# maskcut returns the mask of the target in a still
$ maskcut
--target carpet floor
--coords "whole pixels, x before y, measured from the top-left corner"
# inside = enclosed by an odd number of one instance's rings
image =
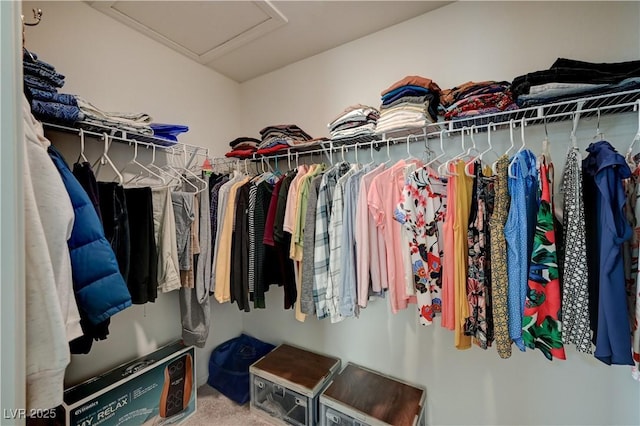
[[[236,403],[206,384],[198,388],[197,393],[197,412],[182,424],[189,426],[207,426],[211,425],[216,426],[272,426],[273,424],[261,416],[257,415],[249,410],[249,403],[241,406]]]

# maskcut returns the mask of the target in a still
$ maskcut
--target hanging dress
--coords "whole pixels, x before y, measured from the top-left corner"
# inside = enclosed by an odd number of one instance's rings
[[[549,166],[543,156],[540,166],[540,201],[537,216],[537,220],[529,272],[528,287],[522,324],[522,337],[525,345],[531,349],[539,348],[548,360],[555,358],[566,359],[565,353],[562,341],[560,282],[558,268],[553,217],[552,192],[550,185],[550,173]]]
[[[438,283],[440,275],[440,263],[437,222],[435,213],[434,200],[441,198],[438,194],[433,192],[430,180],[438,178],[430,174],[429,168],[421,167],[414,171],[408,178],[403,189],[401,199],[395,211],[395,217],[403,226],[403,230],[409,237],[408,248],[413,269],[413,281],[416,292],[420,325],[431,325],[434,316],[441,311],[441,297]],[[440,206],[440,200],[436,203]]]
[[[631,353],[631,332],[627,310],[627,297],[625,289],[624,270],[622,251],[622,244],[631,237],[632,231],[624,214],[624,205],[626,201],[622,180],[630,177],[630,170],[623,157],[605,140],[590,144],[587,150],[589,154],[582,163],[585,173],[585,179],[590,179],[596,190],[593,198],[595,205],[585,205],[585,210],[592,209],[596,211],[597,240],[593,242],[597,248],[599,270],[598,281],[598,293],[596,343],[595,357],[606,364],[633,365]]]
[[[524,308],[527,289],[528,273],[536,219],[537,205],[538,181],[535,156],[530,150],[524,150],[516,154],[515,163],[511,167],[515,177],[509,177],[509,190],[511,198],[509,213],[504,231],[507,247],[508,290],[509,334],[511,338],[521,351],[525,351],[525,347],[522,337],[522,319],[524,315]]]
[[[489,222],[494,206],[494,190],[493,177],[483,174],[480,163],[476,161],[471,208],[468,230],[468,262],[467,285],[467,296],[469,307],[469,315],[465,321],[464,331],[465,335],[471,336],[476,344],[483,349],[488,349],[493,339],[493,321],[490,301],[491,297],[490,248]],[[490,174],[490,169],[484,172]]]
[[[464,326],[465,320],[469,315],[469,308],[467,300],[467,289],[468,245],[467,234],[473,183],[473,179],[467,176],[465,172],[465,162],[461,160],[456,162],[455,167],[455,171],[456,175],[454,177],[457,181],[457,190],[455,194],[456,202],[455,207],[456,211],[454,224],[453,226],[455,262],[454,280],[455,320],[455,347],[460,350],[471,348],[471,337],[464,334]]]
[[[443,230],[444,244],[442,264],[442,315],[441,326],[452,331],[455,329],[455,291],[454,287],[455,261],[455,253],[454,234],[453,232],[456,213],[456,198],[457,181],[456,176],[452,176],[448,179],[447,190],[447,207],[443,224]]]
[[[508,314],[507,293],[508,283],[507,260],[507,250],[504,229],[509,210],[510,199],[508,191],[508,178],[507,169],[509,162],[508,156],[503,156],[496,162],[496,172],[494,186],[495,193],[494,210],[490,220],[491,245],[490,249],[491,257],[492,310],[494,326],[494,338],[498,354],[502,358],[509,358],[511,354],[511,342],[508,329]]]
[[[564,344],[575,344],[577,352],[592,353],[591,334],[589,323],[589,299],[585,219],[584,205],[582,196],[583,186],[580,164],[580,152],[574,149],[568,153],[564,169],[562,185],[564,194],[563,203],[564,207],[563,226],[565,234],[564,241],[564,269],[562,277],[562,336]]]

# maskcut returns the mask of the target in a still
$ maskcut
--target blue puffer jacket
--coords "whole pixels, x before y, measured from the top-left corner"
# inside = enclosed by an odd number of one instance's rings
[[[74,290],[78,307],[94,325],[100,323],[131,305],[131,297],[125,281],[120,273],[115,255],[104,234],[103,228],[93,205],[85,191],[72,173],[61,154],[51,145],[48,150],[49,154],[61,176],[74,208],[75,219],[71,237],[68,242],[71,260]]]

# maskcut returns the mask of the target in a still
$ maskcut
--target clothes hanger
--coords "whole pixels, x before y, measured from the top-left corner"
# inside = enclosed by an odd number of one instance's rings
[[[525,139],[524,130],[526,123],[524,117],[521,121],[520,129],[521,139],[521,145],[514,155],[509,164],[508,169],[508,176],[512,178],[517,178],[513,172],[512,167],[516,162],[518,158],[518,154],[523,151],[526,147],[526,143]]]
[[[570,135],[571,145],[570,149],[573,149],[578,150],[578,146],[576,134],[577,129],[579,122],[580,116],[581,115],[573,113],[572,116],[573,125],[572,130]]]
[[[263,157],[260,157],[260,163],[261,173],[254,178],[255,184],[259,184],[268,179],[274,176],[273,172],[267,158]]]
[[[491,127],[493,127],[495,132],[495,125],[491,121],[487,126],[487,139],[488,147],[478,155],[477,160],[482,164],[484,160],[484,155],[490,152],[494,153],[498,159],[500,156],[493,148],[491,140]],[[469,174],[469,168],[472,163],[468,163],[465,167],[465,173],[469,176],[473,176]],[[492,165],[491,170],[495,172]]]
[[[443,129],[439,132],[440,134],[439,138],[440,142],[440,146],[441,154],[437,155],[437,156],[426,163],[424,167],[428,167],[430,166],[446,155],[446,153],[444,149],[444,134],[446,130],[447,129]],[[427,143],[425,138],[425,145]]]
[[[196,194],[202,192],[208,188],[208,182],[199,175],[190,170],[187,166],[187,156],[186,145],[183,145],[183,170],[199,183],[201,186],[197,192],[196,190]],[[246,163],[247,159],[245,159],[245,170],[246,168]]]
[[[480,153],[476,145],[476,141],[473,136],[473,132],[475,128],[475,124],[469,129],[469,134],[471,138],[471,145],[464,153],[454,160],[462,160],[466,162],[464,163],[473,163],[475,159]],[[449,167],[447,167],[448,173],[454,175],[452,176],[457,176],[457,173],[449,171]],[[467,174],[466,169],[468,164],[465,164],[465,175]],[[472,151],[475,155],[475,157],[472,156]],[[464,159],[470,160],[468,162]],[[464,136],[464,131],[463,134]]]
[[[156,145],[154,144],[151,146],[152,150],[152,158],[150,163],[145,166],[148,168],[154,170],[158,173],[165,176],[169,180],[168,184],[172,184],[170,183],[176,178],[165,171],[165,170],[155,164],[156,156]]]
[[[438,174],[441,176],[452,176],[456,175],[455,173],[450,171],[450,166],[451,162],[455,161],[459,158],[463,157],[466,152],[465,141],[464,143],[465,137],[465,133],[468,127],[464,126],[461,131],[461,142],[462,152],[461,152],[438,166]]]
[[[492,122],[491,121],[487,127],[487,138],[488,148],[480,154],[480,158],[483,159],[485,154],[492,153],[499,159],[500,155],[494,148],[491,140],[492,130],[492,126],[494,132],[496,131],[496,127],[494,123]]]
[[[274,158],[274,167],[273,172],[275,176],[281,176],[282,174],[280,168],[279,170],[278,161],[279,156],[277,154]]]
[[[387,161],[386,160],[384,164],[389,165],[392,161],[390,154],[390,141],[388,138],[386,141],[386,145]]]
[[[476,162],[476,160],[480,161],[482,153],[477,150],[476,146],[476,142],[474,136],[475,131],[477,131],[475,124],[471,126],[470,132],[470,136],[472,143],[472,149],[476,151],[476,157],[472,158],[466,163],[464,168],[465,174],[469,177],[474,177],[474,173],[471,172],[471,168]],[[471,153],[469,152],[467,156]]]
[[[515,127],[516,129],[516,124],[514,119],[510,119],[510,146],[504,155],[509,156],[510,152],[515,149],[514,132]]]
[[[541,161],[548,161],[552,158],[551,157],[549,146],[549,141],[547,125],[546,118],[544,120],[544,126],[545,136],[542,142],[542,149],[540,157],[539,157]]]
[[[80,147],[80,151],[77,161],[76,159],[76,163],[80,163],[81,159],[83,163],[89,163],[89,161],[85,155],[85,136],[84,131],[83,129],[79,129]]]
[[[154,172],[141,163],[137,160],[138,154],[138,142],[135,140],[133,140],[134,146],[134,154],[132,159],[121,169],[120,168],[120,173],[124,175],[125,171],[128,168],[133,165],[137,166],[142,170],[139,174],[133,176],[132,178],[125,182],[125,184],[130,184],[135,181],[136,184],[138,184],[140,180],[146,177],[153,177],[159,179],[161,183],[161,186],[165,186],[167,182],[165,180],[162,176]],[[143,175],[142,171],[146,172],[147,172],[148,176]]]
[[[372,141],[369,145],[370,151],[370,159],[371,161],[364,166],[366,167],[370,167],[374,165],[375,164],[374,155],[374,145]]]
[[[93,165],[92,168],[96,170],[96,175],[98,175],[100,169],[103,164],[109,165],[115,174],[119,185],[123,185],[124,179],[122,175],[108,155],[108,151],[110,146],[109,136],[106,132],[103,133],[104,147],[103,153]]]
[[[509,124],[510,146],[505,152],[503,155],[508,157],[510,152],[515,148],[514,135],[515,121],[514,119],[510,119]],[[492,165],[492,168],[494,175],[497,175],[497,164],[499,160],[500,156]]]
[[[192,191],[188,191],[196,193],[202,189],[193,183],[183,174],[181,170],[175,167],[170,163],[175,162],[176,151],[174,147],[171,147],[171,157],[169,157],[167,163],[164,167],[170,171],[174,173],[174,178],[178,178],[176,185],[181,182],[186,184],[194,190]],[[181,190],[181,188],[178,189]]]
[[[407,154],[405,161],[409,161],[415,159],[416,159],[415,155],[414,157],[410,150],[410,138],[413,137],[417,140],[417,136],[411,134],[407,136],[405,141]]]
[[[629,147],[625,156],[627,163],[633,164],[633,157],[632,155],[635,143],[640,141],[640,100],[638,100],[634,106],[634,112],[638,112],[638,126],[637,131],[629,146]]]
[[[601,131],[600,126],[600,121],[601,113],[600,108],[597,108],[597,118],[596,133],[594,137],[594,141],[600,141],[604,140],[604,135]]]

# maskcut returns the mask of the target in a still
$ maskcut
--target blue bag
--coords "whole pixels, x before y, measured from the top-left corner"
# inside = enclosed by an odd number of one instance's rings
[[[221,393],[239,404],[244,404],[250,400],[250,384],[249,369],[250,365],[274,349],[275,346],[247,335],[242,334],[221,344],[212,351],[209,362],[209,377],[207,383]]]

